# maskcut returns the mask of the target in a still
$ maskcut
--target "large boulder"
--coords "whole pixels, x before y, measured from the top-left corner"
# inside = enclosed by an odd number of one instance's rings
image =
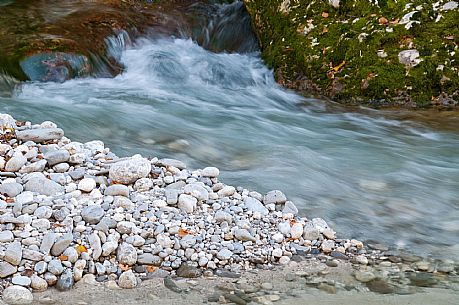
[[[268,65],[274,68],[277,81],[284,86],[302,91],[309,94],[318,94],[346,103],[365,103],[377,106],[388,106],[401,105],[411,107],[436,105],[451,107],[459,102],[459,53],[457,49],[459,38],[459,10],[458,1],[442,0],[384,0],[380,1],[358,0],[341,1],[291,0],[244,0],[255,30],[259,38],[263,56]]]
[[[187,24],[188,18],[182,16],[191,5],[201,1],[193,0],[144,1],[126,0],[122,1],[100,0],[56,1],[48,0],[38,1],[16,0],[2,3],[0,23],[0,69],[7,74],[21,80],[50,81],[60,82],[73,78],[91,75],[108,76],[118,74],[123,68],[120,62],[120,51],[129,43],[131,38],[156,32],[160,35],[180,35],[179,30],[192,29]]]

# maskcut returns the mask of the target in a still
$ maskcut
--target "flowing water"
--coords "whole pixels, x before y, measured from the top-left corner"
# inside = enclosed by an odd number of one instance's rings
[[[239,43],[240,53],[215,53],[200,46],[195,41],[208,48],[225,49],[216,38],[227,34],[225,23],[218,20],[235,12],[223,14],[221,6],[206,29],[194,38],[158,38],[140,39],[126,47],[122,36],[108,40],[114,52],[118,52],[126,71],[114,78],[87,78],[58,83],[29,82],[19,85],[12,80],[0,81],[0,110],[21,119],[37,122],[52,120],[65,129],[67,136],[76,141],[101,139],[119,155],[139,153],[149,156],[170,157],[183,160],[193,169],[211,165],[220,167],[224,182],[264,192],[279,188],[295,203],[305,216],[326,218],[340,236],[376,240],[423,254],[431,254],[438,257],[453,257],[459,248],[459,132],[432,128],[414,121],[391,119],[387,113],[373,110],[351,111],[334,107],[320,100],[306,98],[281,88],[275,83],[272,73],[262,62],[250,35]]]

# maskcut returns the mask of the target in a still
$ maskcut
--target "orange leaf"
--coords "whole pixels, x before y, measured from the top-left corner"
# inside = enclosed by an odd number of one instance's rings
[[[10,197],[8,197],[4,200],[8,203],[14,203],[15,201],[15,199]]]
[[[88,252],[87,248],[83,245],[78,245],[76,248],[77,252],[80,254],[84,252]]]
[[[147,266],[146,269],[148,273],[150,273],[154,272],[156,268],[153,266]]]
[[[191,234],[194,232],[184,229],[180,228],[178,233],[179,237],[183,237],[187,235]]]
[[[322,14],[321,14],[323,18],[328,18],[329,17],[329,13],[327,12],[322,12]]]
[[[68,256],[61,254],[58,258],[62,261],[67,261],[68,260]]]

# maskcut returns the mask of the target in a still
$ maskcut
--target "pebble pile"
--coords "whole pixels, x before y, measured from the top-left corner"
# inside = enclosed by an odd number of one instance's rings
[[[323,219],[317,218],[311,220],[298,216],[298,209],[278,189],[264,194],[224,184],[218,180],[219,171],[215,166],[193,171],[180,161],[172,159],[147,159],[137,155],[127,158],[118,158],[100,140],[85,143],[73,142],[64,136],[64,132],[50,121],[35,125],[28,122],[18,122],[7,114],[0,114],[1,137],[0,152],[0,274],[4,300],[16,297],[27,301],[29,289],[42,291],[54,285],[61,290],[69,289],[86,274],[92,274],[102,281],[114,281],[121,288],[132,288],[138,285],[141,276],[161,270],[184,277],[197,277],[205,270],[226,269],[235,272],[252,268],[258,265],[287,264],[292,256],[299,253],[356,253],[364,246],[360,241],[337,239],[334,232]]]

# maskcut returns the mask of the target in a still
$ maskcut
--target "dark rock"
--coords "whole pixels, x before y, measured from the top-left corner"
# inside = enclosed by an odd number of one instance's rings
[[[216,270],[215,274],[220,277],[235,278],[240,278],[241,276],[241,274],[233,272],[223,269],[220,269]]]
[[[395,292],[394,287],[386,282],[385,280],[381,279],[376,279],[366,283],[366,284],[370,291],[377,293],[384,294],[391,294]]]
[[[330,253],[330,257],[331,256],[338,259],[348,260],[349,258],[349,257],[342,253],[337,251],[333,251]]]
[[[187,278],[195,278],[201,276],[202,272],[201,270],[196,267],[191,266],[186,263],[182,263],[182,264],[176,271],[177,276]]]
[[[183,292],[182,291],[182,289],[178,287],[174,281],[169,277],[165,277],[167,278],[164,278],[164,283],[165,287],[169,289],[174,292],[179,293]]]
[[[438,281],[434,276],[433,274],[425,272],[421,272],[417,273],[412,273],[408,276],[412,285],[420,287],[431,287],[435,286],[438,282]]]
[[[74,283],[74,280],[72,272],[70,270],[66,270],[59,278],[56,284],[56,288],[61,291],[64,291],[69,290],[73,287]]]
[[[240,297],[234,294],[226,293],[228,294],[224,294],[225,299],[233,303],[240,305],[246,305],[247,303],[247,301],[246,301]]]

